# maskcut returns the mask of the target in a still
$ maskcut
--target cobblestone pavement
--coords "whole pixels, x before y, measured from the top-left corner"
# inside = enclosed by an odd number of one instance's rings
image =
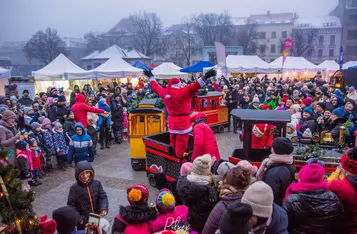
[[[146,172],[142,171],[138,172],[131,169],[129,143],[123,143],[120,145],[112,145],[110,149],[102,150],[98,150],[99,155],[94,161],[93,166],[96,174],[95,178],[101,181],[109,199],[109,212],[106,218],[112,223],[113,219],[118,212],[120,205],[127,205],[126,192],[126,188],[139,183],[150,187],[150,195],[149,202],[154,202],[157,190],[149,186],[147,178]],[[53,210],[66,205],[67,198],[70,186],[74,183],[74,168],[69,168],[66,172],[58,171],[42,180],[42,185],[32,188],[36,193],[36,198],[33,204],[37,215],[47,214],[50,218]],[[232,150],[242,145],[239,141],[238,136],[232,133],[215,134],[220,149],[221,157],[227,159]]]

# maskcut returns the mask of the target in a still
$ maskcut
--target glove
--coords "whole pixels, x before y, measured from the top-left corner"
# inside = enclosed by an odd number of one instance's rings
[[[205,81],[210,78],[216,76],[217,72],[215,70],[211,69],[212,70],[207,71],[205,75],[203,77],[204,82]]]
[[[152,70],[144,70],[144,72],[143,72],[145,76],[149,77],[147,78],[153,77],[153,75],[151,71]]]

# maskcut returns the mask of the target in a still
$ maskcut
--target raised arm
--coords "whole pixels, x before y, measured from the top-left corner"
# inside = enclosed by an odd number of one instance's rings
[[[158,95],[163,99],[165,98],[166,94],[166,89],[161,87],[157,82],[154,76],[151,71],[145,69],[144,74],[148,77],[149,81],[152,91],[156,93]]]

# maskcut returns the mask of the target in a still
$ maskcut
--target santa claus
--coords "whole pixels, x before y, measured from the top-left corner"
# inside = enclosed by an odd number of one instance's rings
[[[261,123],[259,124],[254,124],[252,130],[252,145],[251,145],[253,149],[263,149],[267,147],[271,147],[273,139],[274,139],[274,134],[275,126],[270,124]],[[266,104],[262,104],[264,105],[260,105],[260,109],[263,110],[270,110],[270,107]]]
[[[148,78],[153,91],[162,98],[166,106],[166,109],[168,113],[168,129],[170,133],[170,145],[175,148],[175,152],[178,157],[183,157],[188,144],[189,134],[192,130],[192,127],[190,122],[191,106],[192,99],[199,89],[205,86],[206,80],[211,77],[216,76],[216,71],[212,70],[208,71],[205,75],[192,84],[182,88],[182,84],[178,78],[171,78],[166,89],[159,86],[153,75],[151,71],[145,70],[144,73]]]

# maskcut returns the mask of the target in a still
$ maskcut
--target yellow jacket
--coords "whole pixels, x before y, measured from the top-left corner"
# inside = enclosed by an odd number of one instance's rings
[[[327,179],[327,181],[328,183],[332,181],[337,179],[338,180],[342,180],[346,175],[346,173],[344,169],[339,166],[338,166],[335,171],[331,173],[331,174]]]

